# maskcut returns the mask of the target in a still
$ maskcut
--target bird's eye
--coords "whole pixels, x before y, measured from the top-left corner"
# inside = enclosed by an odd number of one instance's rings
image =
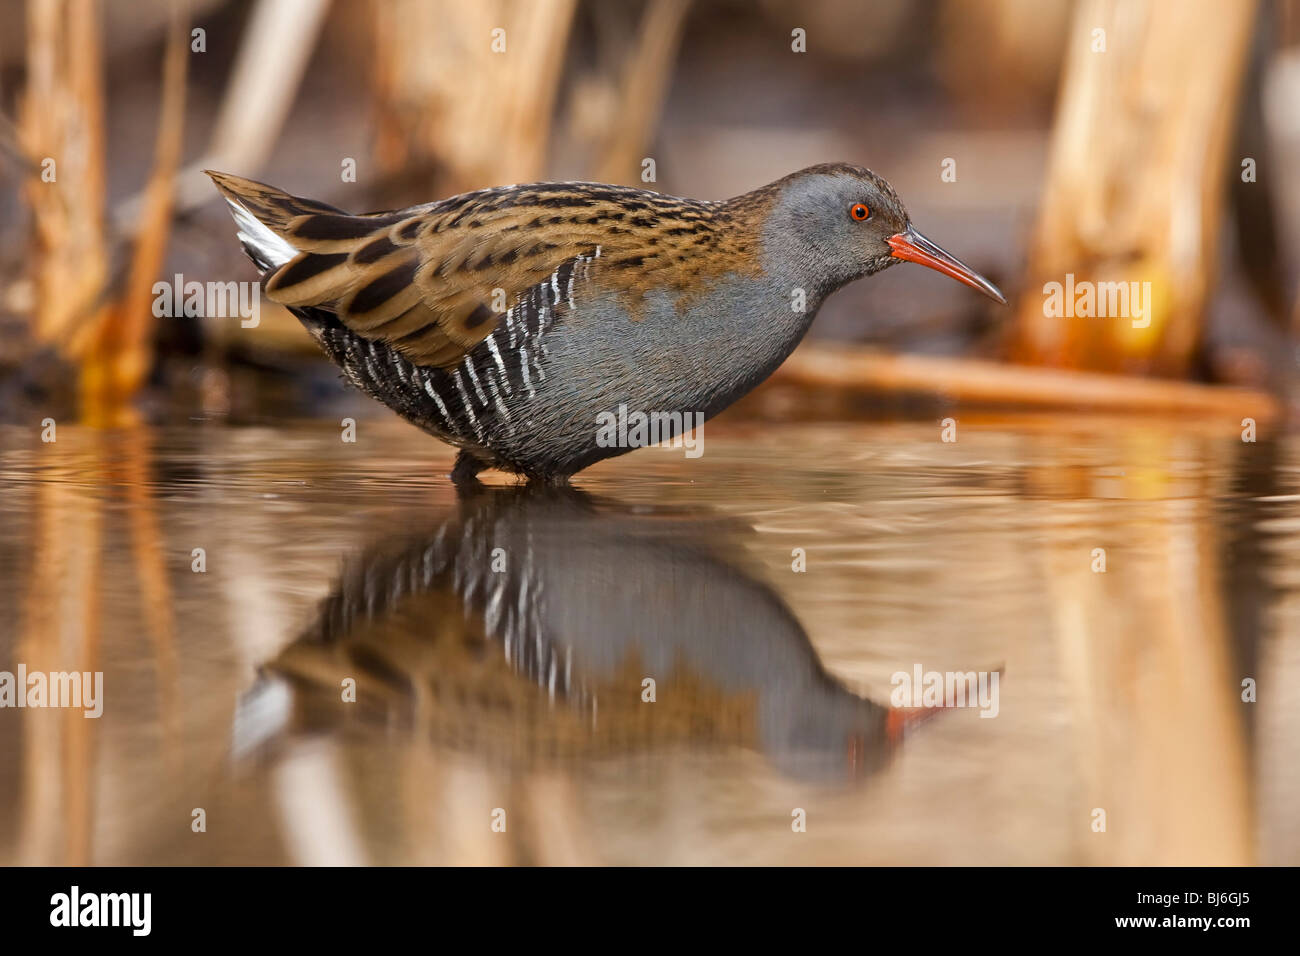
[[[858,203],[852,206],[850,210],[851,218],[857,221],[864,221],[868,219],[871,213],[866,204]]]

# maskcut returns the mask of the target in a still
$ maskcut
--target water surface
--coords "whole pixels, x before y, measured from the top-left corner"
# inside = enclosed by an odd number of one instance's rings
[[[330,422],[243,429],[208,424],[116,432],[61,426],[52,445],[32,429],[0,428],[0,669],[103,671],[105,712],[97,721],[72,710],[0,709],[0,863],[1120,863],[1300,863],[1300,644],[1298,640],[1300,473],[1293,441],[1245,443],[1227,426],[1056,418],[963,420],[958,442],[942,443],[938,424],[709,425],[703,458],[653,448],[592,468],[569,494],[543,494],[497,484],[459,499],[445,479],[451,452],[398,422],[362,421],[352,444]],[[927,670],[1000,672],[997,717],[954,708],[923,721],[890,716],[893,674]],[[1242,702],[1244,679],[1255,681],[1257,701]]]

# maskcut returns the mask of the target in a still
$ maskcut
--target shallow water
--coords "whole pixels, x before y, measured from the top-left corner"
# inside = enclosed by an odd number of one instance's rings
[[[1242,443],[1232,429],[1044,417],[963,421],[958,442],[943,443],[934,424],[709,425],[703,458],[652,448],[591,469],[573,494],[539,494],[496,485],[458,501],[445,478],[450,451],[397,422],[362,421],[353,445],[331,423],[236,429],[211,425],[108,433],[62,425],[51,445],[26,428],[0,428],[0,669],[103,671],[103,717],[68,709],[0,709],[0,863],[1300,863],[1300,601],[1300,454],[1294,441]],[[996,717],[968,707],[891,718],[892,675],[922,671],[999,672]],[[1241,701],[1245,678],[1256,681],[1257,702]]]

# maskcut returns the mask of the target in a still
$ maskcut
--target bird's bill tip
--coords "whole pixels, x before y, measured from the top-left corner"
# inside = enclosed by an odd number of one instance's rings
[[[1003,305],[1008,304],[1005,296],[994,284],[917,231],[909,224],[906,229],[890,237],[887,241],[894,258],[919,264],[933,269],[979,291]]]

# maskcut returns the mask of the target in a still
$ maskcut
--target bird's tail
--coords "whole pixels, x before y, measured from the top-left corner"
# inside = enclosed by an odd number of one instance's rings
[[[221,172],[205,170],[229,205],[238,228],[238,236],[246,253],[263,272],[274,270],[295,258],[301,250],[290,240],[291,226],[298,217],[314,215],[346,216],[343,211],[322,202],[296,197],[269,185]]]

